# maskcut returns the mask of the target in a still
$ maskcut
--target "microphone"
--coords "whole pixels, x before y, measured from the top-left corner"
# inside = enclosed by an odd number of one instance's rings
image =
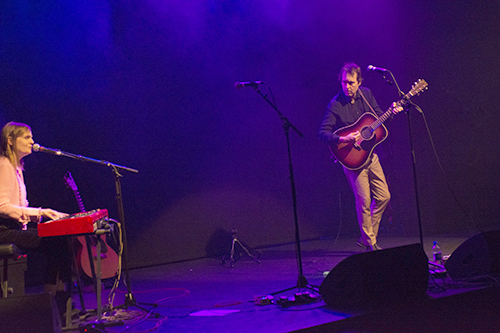
[[[367,68],[368,71],[385,72],[389,72],[389,70],[383,68],[377,67],[371,65],[370,64]]]
[[[250,87],[257,88],[259,84],[265,83],[262,81],[255,81],[251,82],[236,82],[235,84],[235,88],[238,89],[242,88],[243,87]]]
[[[35,143],[32,147],[34,152],[42,152],[60,156],[62,153],[61,151],[57,149],[47,148]]]

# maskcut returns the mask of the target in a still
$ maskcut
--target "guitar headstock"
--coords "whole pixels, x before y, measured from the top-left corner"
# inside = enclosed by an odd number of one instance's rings
[[[412,85],[412,88],[408,93],[406,97],[409,98],[413,96],[419,95],[419,94],[428,89],[428,84],[424,79],[420,79]]]
[[[63,178],[68,188],[70,188],[73,192],[78,204],[81,213],[86,211],[79,193],[76,183],[73,178],[71,172],[67,171]]]
[[[403,110],[402,105],[406,104],[411,97],[418,95],[424,91],[428,89],[428,84],[425,80],[421,79],[418,80],[418,81],[413,84],[412,88],[400,101],[393,103],[393,104],[389,110],[392,114],[396,114],[402,111]]]
[[[64,180],[66,184],[70,189],[74,191],[78,191],[78,189],[75,181],[74,180],[70,171],[67,171],[65,175],[64,176]]]

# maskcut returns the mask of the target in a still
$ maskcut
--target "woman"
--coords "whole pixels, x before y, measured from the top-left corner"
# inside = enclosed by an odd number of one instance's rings
[[[36,229],[27,228],[29,222],[39,223],[42,218],[53,219],[64,217],[68,215],[51,209],[28,207],[27,194],[23,176],[23,158],[31,153],[34,142],[31,129],[28,125],[20,123],[10,122],[3,127],[0,140],[0,244],[11,243],[28,253],[33,250],[41,251],[46,255],[47,263],[44,291],[55,294],[59,291],[64,292],[64,281],[70,281],[71,275],[70,257],[68,247],[67,240],[63,238],[39,238]]]

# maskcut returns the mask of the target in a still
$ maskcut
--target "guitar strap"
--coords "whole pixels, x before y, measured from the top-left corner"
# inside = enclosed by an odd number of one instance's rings
[[[378,121],[379,118],[377,114],[372,107],[363,94],[360,88],[359,90],[360,94],[366,103],[370,108],[372,112]]]

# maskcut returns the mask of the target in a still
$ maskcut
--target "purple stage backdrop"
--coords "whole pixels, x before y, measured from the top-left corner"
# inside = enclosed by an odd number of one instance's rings
[[[399,97],[396,90],[377,73],[364,70],[369,64],[390,69],[405,93],[419,77],[429,82],[429,90],[412,100],[424,110],[425,118],[413,108],[409,114],[414,146],[423,236],[454,232],[469,235],[484,229],[499,227],[498,205],[500,184],[497,138],[500,82],[500,4],[492,2],[442,1],[269,1],[155,0],[121,1],[30,1],[4,1],[0,7],[0,122],[19,121],[32,125],[35,141],[42,145],[138,169],[138,174],[123,172],[122,184],[131,267],[136,267],[220,254],[230,246],[230,229],[237,229],[239,239],[251,248],[294,241],[295,232],[286,140],[278,113],[251,87],[235,89],[235,81],[265,81],[259,87],[268,98],[275,101],[280,111],[305,135],[301,138],[291,130],[290,143],[297,194],[297,212],[302,240],[325,236],[356,237],[358,232],[353,199],[340,166],[330,161],[327,147],[317,139],[317,130],[329,100],[340,90],[337,74],[345,61],[357,62],[362,68],[366,86],[372,89],[383,110]],[[26,158],[26,178],[31,206],[50,207],[71,213],[78,210],[72,192],[64,186],[63,175],[71,170],[87,209],[107,208],[113,218],[117,218],[113,172],[104,166],[38,153]],[[418,226],[407,114],[398,115],[388,126],[390,133],[380,153],[392,192],[391,204],[384,217],[380,236],[418,236]],[[433,147],[424,119],[433,138]]]

